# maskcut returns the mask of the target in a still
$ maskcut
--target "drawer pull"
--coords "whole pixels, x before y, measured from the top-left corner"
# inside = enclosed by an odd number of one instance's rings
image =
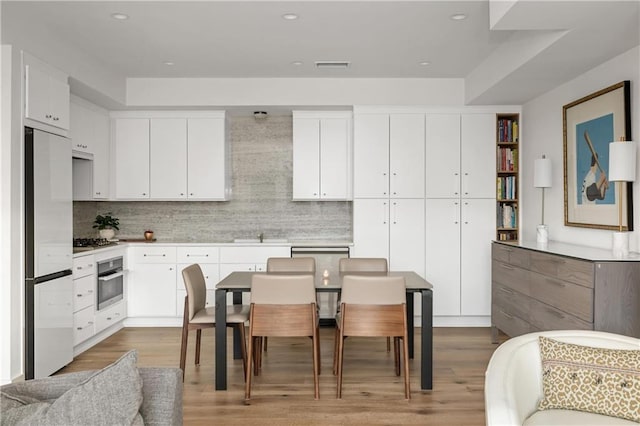
[[[146,254],[146,253],[142,256],[147,257],[147,256],[150,257],[166,257],[166,254]]]
[[[507,313],[502,310],[500,310],[501,314],[502,314],[509,319],[513,319],[514,317],[511,315]]]
[[[547,277],[546,282],[555,286],[564,288],[566,286],[563,282],[548,278]]]
[[[515,269],[515,268],[512,267],[507,265],[502,264],[501,267],[504,269],[511,270],[511,271]]]
[[[499,290],[502,292],[512,295],[514,294],[513,290],[508,289],[504,287],[500,287]]]
[[[207,254],[201,255],[203,254],[199,255],[193,254],[194,255],[190,254],[187,254],[187,257],[206,257],[210,256]]]
[[[560,319],[564,319],[567,317],[561,313],[557,311],[550,309],[546,309],[547,312]]]
[[[83,297],[83,295],[81,294],[77,294],[77,297]]]

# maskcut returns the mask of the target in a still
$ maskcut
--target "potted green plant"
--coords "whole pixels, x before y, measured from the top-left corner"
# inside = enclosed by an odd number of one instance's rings
[[[119,218],[112,216],[112,212],[108,212],[103,215],[98,214],[95,218],[93,228],[98,230],[101,238],[112,239],[115,235],[115,230],[119,230]]]

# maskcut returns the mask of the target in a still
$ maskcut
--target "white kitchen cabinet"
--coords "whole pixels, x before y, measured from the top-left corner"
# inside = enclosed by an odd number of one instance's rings
[[[152,199],[180,200],[187,198],[187,120],[183,118],[151,118],[150,123],[150,155],[149,159],[150,179],[149,194]]]
[[[96,268],[94,256],[90,254],[84,256],[74,257],[72,269],[73,278],[74,296],[73,306],[74,316],[73,324],[74,330],[74,346],[75,346],[95,335],[95,327],[96,281]]]
[[[114,114],[114,124],[116,191],[115,199],[181,200],[198,200],[221,201],[227,200],[231,197],[230,158],[229,143],[227,139],[224,112],[210,112],[204,113],[175,111],[177,112],[152,112],[120,113]]]
[[[226,133],[224,115],[216,118],[189,118],[187,123],[188,129],[187,175],[188,191],[188,198],[192,200],[217,200],[222,201],[230,199],[231,193],[230,153],[229,142]]]
[[[128,284],[127,310],[130,317],[176,317],[176,311],[176,248],[172,246],[152,246],[148,247],[132,247],[130,253]]]
[[[352,200],[351,157],[352,159],[351,126],[352,121],[350,112],[307,112],[293,111],[293,200]]]
[[[73,171],[73,199],[77,201],[86,201],[104,199],[109,198],[110,164],[109,160],[110,152],[110,123],[108,112],[79,98],[72,97],[69,135],[72,141],[72,147],[74,152]]]
[[[353,206],[354,218],[354,246],[351,250],[352,257],[383,257],[388,259],[390,270],[412,270],[424,277],[425,253],[425,240],[424,199],[356,199]]]
[[[115,185],[115,199],[148,199],[150,186],[149,175],[149,156],[150,152],[149,135],[149,120],[145,118],[116,118],[114,122],[114,162],[113,166]]]
[[[426,147],[428,154],[426,158],[426,198],[495,198],[495,114],[481,113],[466,113],[464,114],[426,114]]]
[[[127,316],[127,304],[123,301],[122,301],[111,306],[96,313],[96,317],[95,332],[98,333],[124,320]]]
[[[485,316],[490,315],[491,284],[490,271],[491,264],[489,244],[494,235],[495,199],[453,199],[426,199],[426,278],[434,287],[434,316]]]
[[[70,89],[67,83],[66,78],[62,79],[33,64],[28,64],[25,69],[26,87],[25,118],[31,119],[45,124],[63,129],[69,129]]]
[[[425,115],[421,113],[410,113],[376,114],[360,113],[354,116],[354,198],[424,198],[425,149]]]

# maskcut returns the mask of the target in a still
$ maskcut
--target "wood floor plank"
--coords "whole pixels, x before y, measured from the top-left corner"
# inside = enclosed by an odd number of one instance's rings
[[[195,334],[189,341],[183,398],[184,425],[193,425],[356,425],[484,425],[484,372],[496,345],[492,344],[489,328],[434,328],[434,391],[420,391],[420,331],[416,330],[416,357],[410,361],[412,400],[404,400],[403,379],[394,374],[393,353],[387,353],[384,339],[349,338],[345,344],[345,358],[342,400],[335,399],[336,379],[332,374],[333,328],[323,327],[321,331],[321,353],[320,400],[314,402],[311,341],[304,338],[269,338],[269,351],[264,354],[262,373],[253,379],[251,405],[244,405],[243,368],[240,360],[231,360],[231,332],[229,336],[228,391],[214,391],[214,330],[203,330],[201,366],[194,366]],[[180,328],[125,328],[77,357],[59,373],[104,368],[130,349],[138,349],[138,366],[179,366]]]

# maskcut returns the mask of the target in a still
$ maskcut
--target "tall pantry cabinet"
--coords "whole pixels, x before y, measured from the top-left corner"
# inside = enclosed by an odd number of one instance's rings
[[[354,185],[353,220],[354,246],[352,252],[353,257],[386,257],[392,270],[412,270],[424,276],[424,126],[424,113],[356,113],[354,117]]]
[[[495,234],[495,148],[495,113],[455,113],[437,114],[426,114],[426,279],[434,285],[434,316],[489,316],[491,306],[491,269],[490,242]]]

